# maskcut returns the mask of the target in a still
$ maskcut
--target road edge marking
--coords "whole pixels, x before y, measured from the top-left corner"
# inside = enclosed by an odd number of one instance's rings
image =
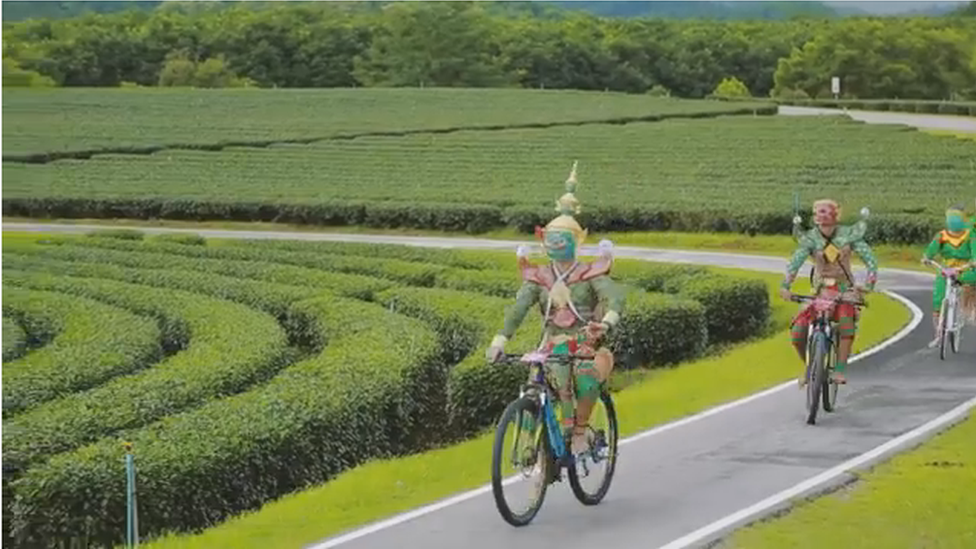
[[[684,549],[696,543],[717,541],[712,537],[725,531],[727,535],[741,527],[762,519],[768,511],[798,496],[822,486],[851,471],[861,467],[873,465],[890,458],[913,443],[923,441],[962,419],[970,409],[976,408],[976,396],[949,411],[910,431],[817,475],[734,513],[659,547],[658,549]]]

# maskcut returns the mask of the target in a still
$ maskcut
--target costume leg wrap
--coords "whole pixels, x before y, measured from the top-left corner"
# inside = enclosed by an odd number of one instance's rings
[[[945,277],[938,275],[934,281],[933,296],[933,311],[936,313],[940,312],[942,303],[946,295],[947,282]]]
[[[601,383],[599,379],[599,373],[596,369],[593,361],[586,361],[579,366],[577,373],[577,380],[576,384],[577,394],[577,399],[581,402],[595,403],[599,396]]]

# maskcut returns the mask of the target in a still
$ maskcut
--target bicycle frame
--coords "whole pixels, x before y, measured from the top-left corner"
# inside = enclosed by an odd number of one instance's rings
[[[829,316],[837,305],[844,303],[852,304],[858,307],[865,307],[866,303],[844,299],[844,294],[839,294],[833,297],[827,298],[816,296],[794,295],[794,301],[801,302],[812,302],[816,315],[810,325],[810,332],[807,338],[807,350],[808,356],[811,351],[809,343],[813,341],[815,334],[819,332],[824,334],[827,340],[828,345],[828,349],[836,349],[836,341],[834,337],[833,322]],[[809,358],[807,364],[807,379],[810,375],[809,363]]]
[[[531,395],[538,399],[544,420],[546,424],[550,447],[556,460],[562,462],[573,457],[567,450],[552,402],[555,392],[545,377],[545,363],[554,359],[560,361],[570,361],[577,357],[573,355],[551,355],[541,352],[534,352],[522,355],[506,355],[509,360],[516,360],[529,365],[532,370],[532,376],[530,381],[522,386],[519,397]],[[570,384],[574,376],[570,375]]]

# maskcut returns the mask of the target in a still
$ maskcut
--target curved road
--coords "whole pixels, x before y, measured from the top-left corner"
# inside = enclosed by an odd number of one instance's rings
[[[804,424],[804,395],[792,381],[752,396],[646,432],[624,442],[613,487],[602,504],[588,509],[577,503],[564,483],[551,487],[542,510],[530,527],[513,530],[498,517],[490,491],[484,488],[321,542],[314,549],[341,547],[348,549],[385,548],[530,548],[548,546],[557,540],[561,547],[580,548],[608,544],[618,548],[697,547],[720,539],[730,531],[783,506],[791,495],[809,494],[850,479],[851,460],[863,456],[861,465],[870,464],[933,433],[913,431],[955,409],[957,420],[963,410],[976,404],[976,337],[965,338],[960,353],[943,362],[926,346],[931,331],[928,316],[931,274],[884,269],[878,287],[896,291],[915,308],[917,319],[899,341],[857,359],[849,370],[850,383],[842,390],[838,412],[824,416],[815,428]],[[213,238],[320,240],[390,243],[448,248],[508,249],[527,242],[453,238],[404,237],[296,232],[201,230],[131,227],[150,233],[190,232]],[[736,267],[761,271],[782,272],[786,258],[706,252],[617,247],[616,256],[646,260]],[[3,223],[4,230],[84,233],[97,226],[81,225]]]

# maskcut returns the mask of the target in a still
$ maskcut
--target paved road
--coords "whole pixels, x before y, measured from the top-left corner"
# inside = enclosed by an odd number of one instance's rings
[[[817,426],[806,426],[803,413],[804,393],[797,388],[782,390],[728,411],[622,446],[615,482],[603,503],[593,508],[578,504],[565,483],[552,486],[542,509],[530,527],[515,529],[503,522],[496,512],[490,492],[415,519],[338,545],[344,549],[418,548],[431,549],[476,549],[553,547],[578,548],[605,547],[642,549],[659,547],[778,492],[782,491],[906,432],[976,396],[976,338],[970,337],[959,355],[943,363],[932,350],[923,349],[929,334],[925,323],[904,341],[850,366],[848,386],[841,391],[838,412],[822,418]],[[926,292],[912,292],[907,295],[922,308],[930,298]]]
[[[933,115],[906,113],[851,110],[830,109],[806,107],[780,106],[778,114],[792,116],[825,115],[846,115],[855,120],[876,124],[900,124],[925,129],[943,130],[972,133],[976,133],[976,118],[971,118],[956,116]]]
[[[404,522],[340,543],[341,538],[326,539],[320,548],[338,546],[350,549],[398,547],[405,548],[531,548],[551,545],[554,539],[567,548],[612,544],[616,548],[658,547],[810,478],[921,425],[976,395],[976,336],[967,338],[961,353],[944,362],[924,346],[931,332],[927,320],[900,342],[850,366],[850,384],[842,391],[840,412],[823,418],[816,428],[803,422],[803,393],[796,387],[773,391],[740,406],[623,445],[614,486],[604,502],[595,508],[582,508],[562,483],[551,489],[536,521],[529,528],[513,529],[498,518],[489,492]],[[384,242],[447,248],[512,249],[524,242],[453,238],[402,237],[291,232],[240,231],[145,228],[146,232],[194,232],[213,238],[255,238]],[[781,273],[785,258],[705,252],[619,247],[618,257],[736,267]],[[880,286],[897,290],[926,312],[929,308],[931,275],[906,271],[882,270]],[[4,223],[4,230],[86,232],[93,226]]]

